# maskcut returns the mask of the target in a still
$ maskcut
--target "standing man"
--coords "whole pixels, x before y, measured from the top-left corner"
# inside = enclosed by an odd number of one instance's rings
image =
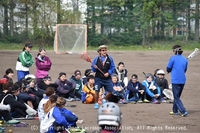
[[[176,54],[170,57],[172,58],[170,58],[166,69],[168,73],[171,73],[171,77],[172,89],[174,97],[174,101],[172,111],[171,110],[170,114],[175,115],[177,115],[179,110],[181,112],[183,117],[187,116],[188,114],[188,113],[185,108],[180,98],[185,84],[186,82],[186,76],[185,74],[187,70],[188,60],[183,56],[182,55],[183,52],[180,45],[174,45],[173,48],[173,52]]]
[[[115,68],[115,64],[113,58],[107,54],[107,46],[105,45],[101,45],[97,50],[97,51],[99,54],[93,61],[91,68],[93,72],[97,72],[95,74],[95,103],[94,108],[97,109],[98,109],[99,105],[98,104],[99,94],[100,88],[104,87],[104,88],[107,93],[105,100],[102,101],[102,103],[105,103],[108,98],[112,95],[113,87],[111,79],[111,75],[113,74]]]

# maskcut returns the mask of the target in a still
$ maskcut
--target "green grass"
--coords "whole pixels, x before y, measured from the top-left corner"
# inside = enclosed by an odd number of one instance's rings
[[[112,51],[116,51],[120,50],[125,51],[146,51],[150,50],[167,51],[172,50],[172,46],[176,44],[178,44],[182,46],[183,48],[183,50],[194,50],[196,47],[200,49],[200,43],[196,42],[183,42],[177,41],[175,42],[154,42],[153,44],[142,46],[144,45],[130,45],[124,46],[108,45],[108,49]],[[24,46],[24,44],[16,44],[12,43],[10,44],[6,44],[0,43],[0,50],[22,50]],[[97,50],[97,46],[90,46],[89,45],[88,50]],[[53,50],[53,47],[45,46],[43,47],[48,50]],[[39,48],[39,46],[35,46],[34,45],[33,50],[38,50]]]
[[[189,43],[181,42],[154,42],[153,44],[142,46],[144,45],[134,45],[124,46],[108,45],[108,49],[112,51],[122,50],[127,51],[146,51],[150,50],[161,51],[168,51],[172,50],[172,47],[176,44],[181,45],[184,51],[185,50],[194,50],[194,48],[199,48],[200,50],[200,43],[194,42],[187,42]],[[88,50],[96,50],[97,48],[98,47],[90,46],[89,45]]]
[[[24,44],[11,43],[7,44],[0,43],[0,50],[22,50],[24,46]],[[40,49],[38,48],[42,46],[32,46],[34,47],[31,49],[36,50]],[[45,49],[49,50],[53,50],[53,47],[48,47],[50,46],[46,47],[44,46]]]

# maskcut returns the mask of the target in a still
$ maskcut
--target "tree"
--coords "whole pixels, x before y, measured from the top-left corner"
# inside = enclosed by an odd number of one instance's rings
[[[196,4],[195,13],[195,41],[199,41],[199,0],[196,0]]]
[[[57,0],[57,23],[60,24],[61,22],[61,10],[60,6],[61,2],[60,0]]]

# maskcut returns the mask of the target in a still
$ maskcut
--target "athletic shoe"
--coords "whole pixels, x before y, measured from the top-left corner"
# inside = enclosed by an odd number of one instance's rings
[[[143,102],[147,103],[151,102],[149,100],[145,99],[144,98]]]
[[[80,101],[80,98],[75,97],[75,101]]]
[[[188,112],[186,112],[180,116],[185,117],[188,115]]]
[[[129,102],[132,104],[136,104],[138,102],[134,101]]]
[[[160,102],[154,98],[152,101],[153,104],[160,104]]]
[[[117,103],[123,104],[127,104],[127,101],[123,99],[119,99],[121,100]]]
[[[162,98],[159,100],[163,103],[164,103],[168,102],[163,98]]]
[[[123,104],[123,103],[121,98],[118,102],[119,104]]]
[[[95,103],[94,105],[94,109],[98,109],[99,107],[98,103]]]
[[[143,103],[143,101],[141,99],[136,102],[140,103]]]
[[[124,98],[122,101],[123,104],[127,104],[128,103]]]
[[[65,100],[68,102],[70,102],[75,101],[73,100],[75,99],[70,97]]]
[[[13,124],[17,124],[21,122],[20,121],[13,119],[11,120],[9,120],[3,123]]]
[[[104,99],[102,99],[102,104],[106,103],[107,101]]]
[[[171,115],[178,115],[178,113],[173,113],[175,112],[171,111],[168,113]]]

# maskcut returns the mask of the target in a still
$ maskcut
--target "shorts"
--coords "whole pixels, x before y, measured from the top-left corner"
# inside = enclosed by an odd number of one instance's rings
[[[95,91],[98,92],[100,91],[100,88],[104,87],[105,91],[108,92],[113,92],[113,85],[111,79],[107,79],[95,78]]]

